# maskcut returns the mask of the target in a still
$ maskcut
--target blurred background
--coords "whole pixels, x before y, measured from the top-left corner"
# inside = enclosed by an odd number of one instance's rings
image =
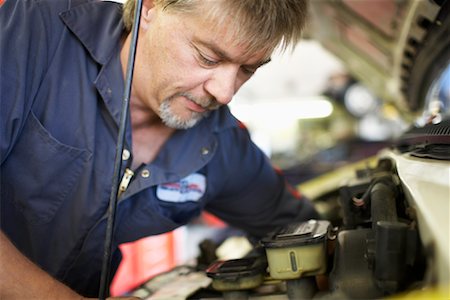
[[[297,184],[314,176],[351,161],[355,161],[374,154],[404,130],[405,126],[394,106],[385,104],[370,90],[349,75],[341,60],[325,49],[316,41],[304,38],[292,52],[288,51],[284,53],[276,52],[270,63],[260,68],[251,80],[242,87],[230,105],[232,111],[248,128],[255,143],[263,149],[277,167],[281,168],[292,184]]]

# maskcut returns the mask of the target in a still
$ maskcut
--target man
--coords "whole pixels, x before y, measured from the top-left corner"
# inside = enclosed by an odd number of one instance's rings
[[[1,193],[2,261],[0,297],[76,298],[77,294],[52,278],[55,278],[83,296],[96,297],[98,291],[108,206],[124,81],[130,42],[130,27],[134,3],[127,3],[124,15],[120,4],[85,0],[7,0],[0,9],[1,87],[0,149],[1,153]],[[114,237],[113,270],[120,261],[119,244],[172,230],[187,223],[204,209],[258,238],[280,225],[317,217],[313,207],[305,198],[296,199],[289,191],[283,178],[272,168],[268,159],[250,140],[248,132],[230,113],[227,106],[236,92],[260,66],[268,62],[273,51],[278,45],[285,48],[298,41],[305,20],[306,6],[304,0],[214,0],[145,0],[141,18],[122,170],[125,174],[121,186]],[[53,277],[48,276],[33,265],[31,261]]]

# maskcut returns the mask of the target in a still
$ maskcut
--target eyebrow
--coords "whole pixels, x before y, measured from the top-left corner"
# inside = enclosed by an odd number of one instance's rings
[[[202,41],[198,41],[196,42],[208,48],[212,51],[222,59],[231,62],[235,61],[230,57],[230,56],[216,45],[216,44],[208,42]],[[260,62],[250,65],[245,65],[245,66],[254,68],[258,68],[270,62],[271,58],[270,57]]]

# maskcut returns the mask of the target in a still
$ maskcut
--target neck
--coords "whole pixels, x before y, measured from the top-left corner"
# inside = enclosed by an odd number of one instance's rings
[[[144,104],[137,98],[132,96],[130,100],[130,111],[131,123],[132,129],[136,129],[146,127],[156,127],[165,126],[160,118],[154,111]]]
[[[130,99],[130,118],[132,133],[133,158],[132,167],[134,168],[138,166],[142,163],[149,163],[155,159],[164,143],[168,140],[175,130],[164,125],[158,114],[145,103],[144,99],[140,98],[138,93],[132,88]],[[131,40],[131,35],[129,34],[124,39],[120,54],[120,59],[124,78],[126,78],[126,74]]]
[[[130,111],[132,134],[133,160],[133,169],[143,163],[149,163],[153,161],[164,144],[175,131],[175,129],[167,127],[153,111],[143,106],[141,102],[132,98],[130,102]]]

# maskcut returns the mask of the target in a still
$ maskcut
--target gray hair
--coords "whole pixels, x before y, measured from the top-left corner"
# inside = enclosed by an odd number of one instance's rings
[[[232,33],[236,35],[237,39],[237,43],[245,44],[248,52],[252,52],[262,50],[274,50],[278,45],[283,51],[291,45],[293,49],[300,39],[307,18],[308,4],[307,0],[154,0],[155,6],[167,11],[178,13],[194,13],[197,6],[204,1],[216,1],[218,5],[214,5],[207,16],[216,21],[217,27],[221,24],[227,24],[231,21],[236,20]],[[133,23],[136,0],[127,0],[124,5],[124,9],[123,18],[126,29],[130,31]]]

